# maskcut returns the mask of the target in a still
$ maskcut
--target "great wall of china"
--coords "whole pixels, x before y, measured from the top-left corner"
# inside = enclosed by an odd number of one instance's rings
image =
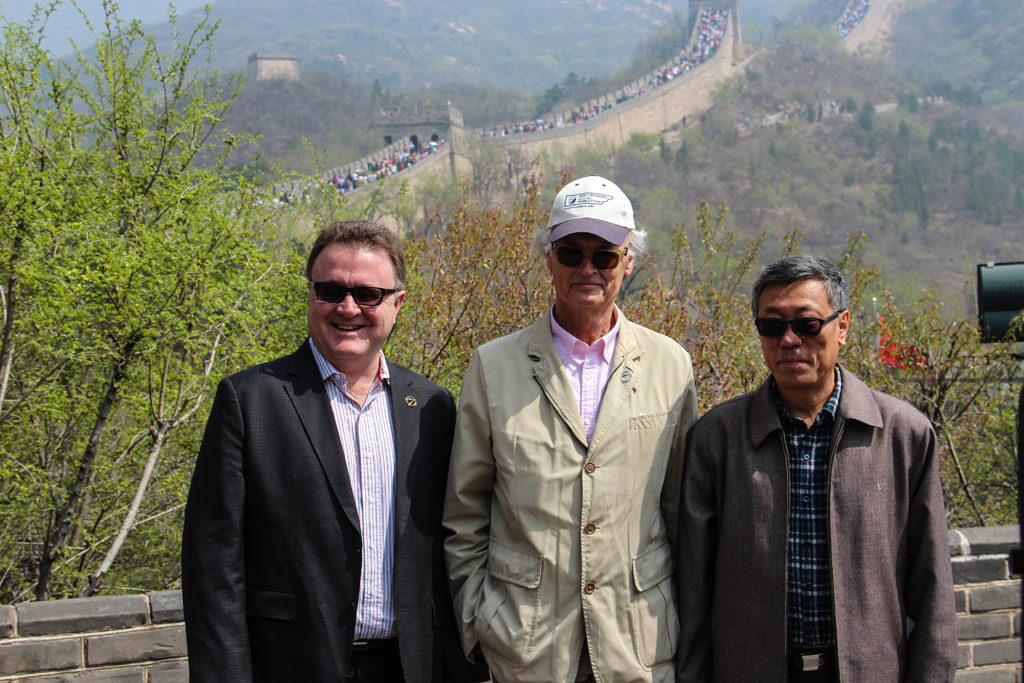
[[[137,683],[179,683],[188,679],[180,590],[140,594],[0,605],[0,682],[67,683],[118,681]],[[956,683],[1022,683],[1021,667],[1022,597],[1020,577],[1011,573],[1006,555],[1019,545],[1020,533],[1017,525],[949,531],[953,570],[959,644]],[[698,68],[573,126],[495,138],[491,141],[527,157],[548,150],[568,150],[602,141],[622,145],[632,132],[658,133],[687,117],[697,116],[711,105],[710,94],[717,83],[744,68],[737,49],[740,42],[736,3],[731,1],[730,25],[716,53]],[[419,140],[446,139],[447,145],[393,177],[414,183],[428,173],[465,174],[467,161],[459,149],[468,137],[457,109],[419,111],[381,113],[399,138],[372,156],[331,170],[320,182],[406,148],[414,135]],[[867,16],[842,39],[847,50],[874,52],[890,37],[893,18],[904,0],[871,0]],[[297,189],[297,184],[279,184],[274,190]],[[643,78],[625,88],[643,86]]]
[[[673,59],[652,72],[602,96],[549,116],[548,121],[569,120],[572,110],[594,108],[600,112],[572,125],[545,127],[541,130],[482,138],[485,142],[495,144],[507,150],[511,166],[520,173],[527,172],[530,163],[544,151],[559,158],[581,147],[599,144],[614,146],[625,144],[633,132],[660,133],[687,120],[692,121],[712,105],[711,94],[720,82],[740,73],[760,53],[742,44],[740,29],[740,1],[690,0],[691,39]],[[275,196],[287,191],[292,197],[318,184],[328,183],[335,177],[341,179],[408,149],[411,142],[438,140],[445,142],[436,151],[387,179],[405,181],[413,188],[428,174],[442,174],[453,179],[469,175],[472,166],[465,150],[475,133],[464,127],[461,113],[451,105],[447,107],[381,111],[375,123],[391,141],[382,149],[361,159],[327,170],[311,184],[310,179],[297,179],[274,185]],[[729,14],[727,27],[715,52],[701,65],[653,88],[647,87],[656,75],[680,63],[695,40],[701,10],[725,9]],[[869,0],[866,14],[840,42],[850,52],[877,53],[891,36],[892,22],[904,0]],[[622,92],[641,93],[620,102]]]

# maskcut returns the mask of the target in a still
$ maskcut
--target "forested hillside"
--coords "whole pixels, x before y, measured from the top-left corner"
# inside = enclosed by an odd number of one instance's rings
[[[868,251],[898,286],[912,290],[924,283],[941,282],[955,295],[972,275],[975,261],[1021,259],[1021,235],[1024,222],[1024,147],[1017,132],[991,123],[991,111],[969,83],[880,78],[871,64],[849,56],[820,33],[807,29],[788,34],[776,50],[751,66],[744,77],[720,86],[713,110],[667,145],[654,138],[645,146],[642,135],[616,155],[615,174],[644,197],[642,215],[662,231],[673,225],[675,207],[691,206],[702,197],[729,202],[733,220],[750,236],[762,230],[777,235],[794,226],[807,233],[806,245],[827,250],[843,243],[848,235],[863,231],[868,237]]]

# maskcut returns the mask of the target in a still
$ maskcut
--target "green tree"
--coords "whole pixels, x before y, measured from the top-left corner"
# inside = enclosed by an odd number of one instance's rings
[[[5,267],[5,352],[9,380],[0,421],[0,492],[6,523],[0,532],[1,594],[6,601],[20,599],[31,590],[37,599],[98,592],[112,571],[129,584],[152,572],[153,554],[177,558],[177,529],[143,539],[155,543],[148,558],[127,546],[130,533],[142,522],[180,513],[183,491],[177,473],[189,469],[191,450],[178,448],[170,438],[185,427],[184,442],[195,441],[193,418],[205,404],[218,377],[283,344],[294,330],[280,321],[293,304],[284,298],[288,258],[275,258],[265,220],[253,190],[225,173],[222,161],[236,141],[213,137],[234,92],[216,89],[217,76],[206,68],[214,27],[207,16],[163,53],[137,22],[123,23],[113,3],[105,3],[105,25],[98,34],[94,61],[81,54],[61,63],[39,47],[42,25],[9,26],[0,45],[0,84],[6,105],[0,123],[8,134],[0,141],[8,182],[4,201],[24,209],[37,202],[42,209],[34,218],[24,210],[7,215],[0,235],[11,256]],[[140,564],[114,566],[123,552]],[[162,582],[174,581],[176,569],[162,571]],[[19,141],[29,141],[29,151],[15,149]],[[196,164],[206,154],[208,166]]]

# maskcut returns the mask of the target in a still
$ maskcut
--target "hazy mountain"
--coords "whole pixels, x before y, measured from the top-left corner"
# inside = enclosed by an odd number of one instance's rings
[[[223,20],[216,39],[218,67],[228,70],[244,69],[248,56],[255,52],[287,52],[297,54],[301,65],[326,66],[366,82],[377,78],[388,89],[454,82],[497,85],[534,91],[542,89],[573,71],[587,76],[611,74],[629,58],[639,40],[673,12],[670,3],[651,0],[520,0],[514,3],[481,2],[474,0],[391,0],[360,2],[347,0],[219,0],[211,4],[214,16]]]
[[[165,20],[171,3],[180,15],[180,28],[186,29],[195,24],[207,3],[220,24],[216,37],[215,66],[223,71],[243,70],[252,52],[293,52],[304,67],[326,67],[366,84],[378,79],[386,90],[398,90],[454,83],[538,92],[560,81],[572,72],[586,78],[610,77],[628,64],[638,45],[677,11],[686,16],[689,0],[521,0],[515,3],[481,2],[473,0],[374,0],[360,3],[344,0],[179,0],[172,3],[150,0],[122,0],[118,4],[121,18],[141,20],[156,35],[169,35]],[[59,55],[69,52],[71,38],[82,49],[92,46],[92,34],[70,0],[59,0],[45,30],[47,46]],[[797,0],[742,0],[742,22],[770,30]],[[0,15],[8,21],[26,22],[37,0],[0,0]],[[102,0],[76,0],[97,28],[102,26]]]

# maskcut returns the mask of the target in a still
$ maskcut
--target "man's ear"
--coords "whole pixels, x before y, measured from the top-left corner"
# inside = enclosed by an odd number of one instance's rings
[[[847,338],[851,321],[850,312],[851,311],[847,310],[840,314],[836,321],[838,329],[837,340],[840,346],[845,345],[847,341]]]

